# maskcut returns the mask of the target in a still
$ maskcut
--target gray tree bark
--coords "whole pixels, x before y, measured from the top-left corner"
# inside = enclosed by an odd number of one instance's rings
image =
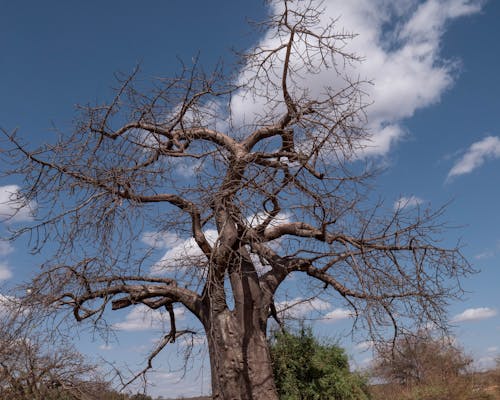
[[[212,395],[213,399],[251,400],[255,399],[270,400],[277,400],[278,396],[274,382],[273,373],[266,336],[265,327],[259,326],[241,326],[231,311],[226,310],[213,317],[207,329],[207,336],[212,376]]]

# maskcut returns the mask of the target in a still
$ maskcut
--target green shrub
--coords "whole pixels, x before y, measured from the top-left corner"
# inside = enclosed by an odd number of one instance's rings
[[[281,400],[364,400],[369,399],[368,389],[366,379],[359,375],[350,371],[348,360],[344,350],[335,344],[321,343],[314,337],[310,328],[301,328],[298,333],[282,332],[276,333],[271,342],[271,354],[276,385]]]

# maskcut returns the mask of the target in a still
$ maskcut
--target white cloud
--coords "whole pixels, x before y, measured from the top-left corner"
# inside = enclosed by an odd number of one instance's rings
[[[109,351],[113,349],[113,346],[112,346],[108,344],[101,344],[99,347],[99,349],[105,351]]]
[[[403,196],[398,199],[394,204],[394,209],[396,210],[400,210],[406,208],[412,208],[418,206],[424,202],[424,200],[420,198],[415,196],[411,196],[407,197]]]
[[[168,313],[163,310],[153,310],[146,306],[141,304],[134,307],[127,315],[124,321],[114,324],[113,327],[118,330],[131,331],[141,331],[153,329],[162,329],[165,323],[168,323],[169,319]],[[176,319],[184,319],[184,309],[177,306],[174,310]]]
[[[34,202],[27,202],[25,198],[23,198],[19,191],[20,187],[16,185],[8,185],[4,186],[0,186],[0,220],[4,221],[17,222],[29,221],[33,219],[33,213],[36,206]]]
[[[142,237],[142,241],[148,245],[157,248],[163,248],[167,250],[160,260],[152,266],[151,271],[154,274],[161,274],[168,272],[194,266],[203,266],[206,262],[206,257],[195,241],[192,237],[182,239],[176,233],[166,231],[164,232],[146,232]],[[246,217],[246,221],[250,226],[254,227],[263,222],[266,217],[266,213],[259,213],[253,216]],[[291,221],[289,214],[282,212],[276,216],[269,226],[272,227]],[[210,244],[214,245],[218,237],[218,232],[214,229],[207,229],[204,234]],[[263,266],[256,254],[250,254],[259,272],[262,273],[268,270],[268,266]],[[272,244],[275,249],[279,248],[280,240],[275,240]]]
[[[357,344],[356,344],[354,348],[359,351],[365,351],[373,348],[375,344],[373,341],[369,340],[370,341],[364,341]]]
[[[202,265],[206,262],[206,258],[202,251],[197,244],[194,238],[189,238],[172,241],[170,245],[166,242],[164,243],[166,248],[169,248],[160,260],[153,265],[151,272],[155,274],[159,274],[181,268]],[[217,231],[213,229],[210,229],[204,232],[209,243],[213,245],[218,237]]]
[[[467,309],[461,313],[452,318],[452,322],[457,322],[474,321],[481,320],[493,317],[497,315],[497,310],[486,307],[480,307],[478,308],[473,308]]]
[[[479,141],[474,143],[473,143],[461,158],[461,159],[457,161],[448,174],[448,178],[450,178],[469,173],[478,168],[488,159],[493,159],[500,158],[500,137],[489,136]]]
[[[283,301],[276,304],[277,312],[286,318],[297,319],[306,318],[311,315],[319,313],[321,314],[332,308],[332,305],[328,302],[318,298],[308,299],[298,297],[292,300]],[[340,308],[336,308],[321,316],[321,320],[324,322],[334,322],[352,317],[353,313],[349,310]]]
[[[270,265],[264,260],[261,261],[261,258],[257,255],[259,254],[251,253],[250,250],[250,246],[246,246],[248,251],[250,252],[250,257],[252,261],[259,276],[260,276],[264,274],[272,269]]]
[[[191,178],[195,176],[200,170],[202,165],[200,161],[186,160],[181,160],[176,163],[175,171],[176,175],[180,176],[182,178]]]
[[[480,371],[486,371],[490,370],[494,368],[496,364],[496,358],[492,356],[484,356],[476,360],[474,360],[473,365],[474,369]]]
[[[353,315],[352,311],[348,310],[349,309],[336,308],[328,313],[322,319],[326,322],[334,322],[352,317]]]
[[[370,97],[366,100],[373,103],[367,110],[369,123],[366,127],[371,134],[371,138],[365,143],[366,147],[362,153],[366,156],[385,155],[406,133],[399,123],[412,116],[417,110],[431,105],[439,101],[444,91],[452,85],[456,67],[440,55],[441,41],[447,24],[450,20],[479,12],[484,0],[402,0],[397,2],[386,0],[360,0],[356,1],[326,0],[322,5],[326,8],[321,17],[324,26],[332,19],[337,19],[336,32],[352,32],[359,34],[345,45],[344,51],[353,53],[363,58],[363,63],[345,64],[340,62],[337,66],[342,74],[372,81],[374,85],[366,85],[364,89]],[[267,102],[263,97],[245,95],[243,90],[232,98],[232,115],[236,123],[258,121]],[[324,68],[316,73],[304,73],[303,81],[298,80],[308,91],[310,97],[322,96],[325,86],[341,88],[344,84],[335,69]],[[268,48],[280,42],[268,32],[259,43],[260,48]],[[256,72],[250,68],[240,74],[239,83],[243,83]],[[302,66],[300,59],[294,59],[298,67]],[[275,13],[280,5],[277,3],[273,5]],[[279,71],[280,65],[275,64],[275,72]]]
[[[492,248],[488,248],[481,252],[475,255],[474,254],[474,258],[480,260],[492,258],[496,256],[500,251],[500,240],[497,240],[494,247]]]
[[[325,301],[318,298],[308,299],[297,297],[297,298],[276,303],[277,312],[286,318],[299,319],[307,317],[310,313],[325,311],[331,308],[331,304]]]
[[[167,231],[161,232],[146,232],[143,234],[141,239],[143,243],[155,248],[170,248],[179,244],[181,241],[180,237],[175,233]]]
[[[260,212],[252,216],[246,218],[247,222],[251,227],[255,227],[264,222],[268,216],[268,213]],[[278,226],[282,224],[290,222],[290,215],[284,212],[280,212],[271,222],[268,227],[273,227]]]
[[[183,372],[157,371],[152,371],[148,376],[148,382],[152,383],[151,387],[149,391],[151,395],[156,396],[164,395],[168,392],[168,397],[175,398],[189,398],[197,396],[207,396],[210,388],[210,371],[208,367],[201,362],[201,366],[192,371],[188,371],[187,374]]]
[[[430,0],[421,4],[416,11],[413,16],[403,29],[402,35],[416,42],[425,42],[438,40],[443,31],[445,20],[479,12],[483,1],[459,0]]]
[[[4,262],[0,262],[0,281],[2,281],[10,279],[13,275],[8,265]]]
[[[16,297],[0,294],[0,316],[4,315],[9,312],[13,310],[17,310],[19,306],[19,301]]]
[[[488,259],[494,257],[495,253],[492,251],[485,251],[481,253],[475,255],[474,258],[479,260]]]

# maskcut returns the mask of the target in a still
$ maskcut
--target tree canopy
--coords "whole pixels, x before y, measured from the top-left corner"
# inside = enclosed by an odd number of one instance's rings
[[[12,235],[30,234],[32,250],[38,252],[49,242],[51,254],[31,283],[27,301],[59,312],[70,309],[76,321],[88,321],[105,328],[107,311],[139,306],[170,315],[170,329],[152,352],[143,373],[151,367],[155,355],[180,336],[193,334],[191,327],[178,328],[174,310],[182,306],[198,320],[206,334],[211,361],[213,397],[219,399],[276,399],[266,335],[268,318],[275,317],[275,301],[284,282],[295,273],[329,291],[332,301],[350,308],[356,325],[365,328],[373,338],[386,336],[389,326],[396,335],[400,330],[429,322],[446,327],[446,301],[460,294],[459,278],[471,270],[457,248],[441,248],[441,211],[385,207],[367,195],[373,171],[361,153],[369,144],[370,134],[365,129],[365,109],[370,102],[362,90],[368,83],[348,73],[344,66],[360,62],[357,56],[347,51],[346,44],[354,35],[336,31],[335,21],[325,21],[317,2],[271,1],[274,14],[264,23],[273,46],[256,46],[243,55],[238,77],[221,67],[208,74],[195,58],[193,65],[182,65],[178,76],[156,80],[148,91],[134,73],[119,79],[119,87],[109,102],[82,106],[73,131],[61,133],[53,142],[34,148],[15,132],[3,131],[2,155],[13,167],[4,174],[22,176],[25,184],[11,198],[21,211],[34,204],[35,220]],[[308,78],[325,69],[335,69],[337,78],[312,94]],[[155,259],[157,242],[170,242],[172,249],[161,260]]]

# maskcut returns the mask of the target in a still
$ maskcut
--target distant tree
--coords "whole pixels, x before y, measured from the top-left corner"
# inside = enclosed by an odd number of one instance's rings
[[[474,377],[470,369],[473,360],[464,354],[463,350],[454,344],[449,338],[435,337],[426,331],[415,334],[405,334],[398,338],[393,348],[392,343],[377,348],[373,371],[374,376],[384,383],[374,387],[374,398],[382,400],[468,400],[491,399],[482,386],[474,385]]]
[[[33,313],[39,310],[31,310],[16,298],[3,296],[0,299],[0,399],[5,400],[91,400],[104,399],[103,394],[111,390],[109,383],[103,380],[98,372],[97,366],[87,360],[69,344],[56,335],[51,335],[40,328],[33,327],[34,318],[30,318]]]
[[[153,398],[152,397],[145,394],[135,394],[130,397],[130,400],[153,400]]]
[[[366,379],[356,373],[351,372],[349,367],[348,358],[343,349],[336,344],[321,343],[314,337],[311,328],[301,328],[298,333],[277,332],[271,340],[271,356],[275,380],[280,400],[365,400],[370,398]]]
[[[14,205],[36,205],[34,222],[14,233],[14,237],[28,232],[36,253],[45,243],[51,243],[42,254],[55,250],[31,285],[31,299],[58,312],[69,308],[77,321],[89,320],[103,327],[108,310],[139,306],[168,313],[171,328],[154,349],[143,372],[152,367],[152,360],[167,344],[193,331],[177,327],[174,307],[184,307],[198,319],[206,333],[212,373],[212,391],[214,399],[277,399],[267,338],[267,321],[275,314],[274,299],[286,278],[300,274],[329,290],[334,300],[351,309],[357,323],[375,337],[389,325],[431,321],[444,326],[447,300],[461,293],[457,280],[471,269],[457,249],[440,247],[440,212],[385,208],[367,197],[367,184],[372,172],[360,160],[360,153],[371,141],[365,129],[365,83],[342,68],[360,61],[344,47],[353,35],[335,30],[335,21],[322,22],[321,1],[271,0],[275,14],[264,24],[273,45],[253,47],[243,58],[244,68],[238,81],[220,69],[209,75],[195,63],[193,68],[184,67],[178,77],[159,80],[149,93],[142,91],[144,83],[134,84],[134,75],[121,80],[115,97],[106,103],[83,107],[73,132],[61,133],[54,143],[35,148],[14,133],[3,131],[2,153],[11,167],[4,176],[23,176],[24,188],[12,194]],[[151,273],[153,251],[140,240],[152,231],[188,240],[190,253],[159,262]],[[337,79],[312,92],[308,77],[326,69],[335,69]],[[194,177],[186,177],[182,167],[194,171]]]
[[[377,376],[391,382],[403,385],[411,385],[425,383],[438,380],[443,381],[465,374],[472,363],[472,359],[464,354],[463,350],[454,345],[448,338],[435,338],[427,332],[423,332],[415,334],[407,334],[400,337],[396,342],[394,347],[390,344],[378,346],[374,369]]]

